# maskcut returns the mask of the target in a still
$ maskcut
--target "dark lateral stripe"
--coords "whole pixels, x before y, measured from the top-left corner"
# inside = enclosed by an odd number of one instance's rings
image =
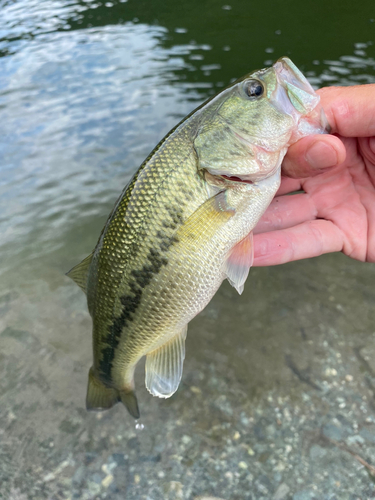
[[[151,248],[147,257],[147,261],[141,269],[131,271],[129,281],[130,293],[121,297],[120,300],[123,307],[120,317],[115,318],[109,329],[105,343],[106,347],[101,350],[101,359],[99,363],[99,370],[101,378],[104,382],[110,383],[112,380],[112,371],[116,348],[118,347],[123,330],[128,327],[132,323],[135,313],[141,302],[144,288],[149,284],[154,276],[159,273],[162,266],[166,266],[168,262],[167,258],[163,257],[161,252],[153,248]],[[165,234],[161,232],[158,236],[160,250],[164,253],[178,240],[176,237],[169,237]]]

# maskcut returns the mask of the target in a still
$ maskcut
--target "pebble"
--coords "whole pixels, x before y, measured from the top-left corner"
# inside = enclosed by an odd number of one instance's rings
[[[108,474],[102,481],[101,483],[104,488],[108,488],[113,481],[114,480],[114,476],[112,474]]]
[[[189,435],[185,435],[181,437],[183,438],[181,439],[183,444],[187,445],[188,444],[191,442],[191,437],[187,436]]]
[[[313,445],[310,449],[310,450],[309,454],[312,461],[317,460],[322,458],[327,454],[327,450],[324,448],[318,445]]]
[[[337,373],[336,369],[332,368],[326,368],[325,373],[326,376],[336,376],[337,374]]]
[[[191,386],[190,388],[191,392],[195,393],[196,394],[201,394],[202,392],[200,388],[195,386]]]
[[[240,466],[238,467],[242,469],[246,469],[248,468],[248,464],[247,466],[246,462],[242,461],[240,462],[239,462],[238,466]]]
[[[362,438],[368,443],[374,444],[375,442],[375,433],[370,431],[369,429],[363,428],[359,433]]]
[[[203,497],[201,496],[199,497],[195,497],[194,500],[223,500],[222,498],[216,497],[205,497],[207,496]]]
[[[311,500],[315,498],[316,498],[314,494],[311,490],[303,490],[293,495],[292,500]]]
[[[323,433],[327,438],[339,441],[341,440],[343,436],[343,432],[340,428],[333,424],[326,424],[323,428]]]
[[[195,497],[194,500],[223,500],[222,498],[216,497]]]
[[[96,472],[94,473],[93,473],[91,478],[94,483],[99,484],[102,482],[102,477],[100,473]]]
[[[287,496],[290,491],[290,488],[284,483],[282,483],[277,489],[273,497],[273,500],[282,500]]]
[[[349,436],[346,441],[348,445],[359,444],[361,445],[362,444],[366,441],[365,440],[362,436],[358,435],[353,435],[355,436]]]
[[[45,475],[43,479],[44,482],[49,482],[55,479],[57,475],[61,473],[63,469],[65,469],[69,464],[70,466],[70,461],[68,460],[64,460],[55,470],[54,472],[51,472]]]
[[[7,419],[8,417],[8,422],[11,423],[18,418],[16,416],[11,410],[8,412]]]
[[[78,467],[73,476],[72,481],[77,484],[81,484],[84,481],[86,470],[85,466],[82,465]]]

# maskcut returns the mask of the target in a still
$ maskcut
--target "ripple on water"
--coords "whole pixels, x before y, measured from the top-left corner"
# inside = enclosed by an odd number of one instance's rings
[[[0,249],[5,265],[0,269],[3,273],[27,264],[32,258],[48,266],[61,259],[65,243],[69,241],[69,252],[65,251],[65,256],[88,252],[95,243],[100,227],[123,186],[156,143],[179,119],[190,111],[199,97],[197,89],[169,83],[170,70],[183,65],[183,60],[170,56],[169,51],[157,45],[165,32],[165,28],[129,24],[77,31],[44,34],[30,41],[11,57],[0,58],[0,101],[0,121],[7,124],[7,140],[2,147],[3,164],[0,189],[1,233]],[[166,109],[174,110],[171,114],[166,113]],[[63,264],[68,267],[75,262]]]

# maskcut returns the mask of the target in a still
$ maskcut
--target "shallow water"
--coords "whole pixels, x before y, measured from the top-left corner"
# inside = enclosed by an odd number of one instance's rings
[[[91,251],[117,195],[152,148],[183,116],[232,80],[283,55],[289,55],[315,87],[375,82],[375,10],[372,0],[363,1],[357,10],[351,2],[295,1],[252,3],[245,0],[190,2],[131,0],[125,2],[5,0],[0,1],[0,364],[1,493],[7,498],[64,498],[189,499],[204,495],[233,499],[368,498],[374,490],[370,476],[358,461],[326,439],[343,442],[369,461],[375,460],[373,385],[375,381],[371,354],[374,350],[374,266],[357,263],[336,255],[274,268],[252,270],[244,295],[240,297],[225,283],[207,309],[191,323],[187,344],[187,357],[182,386],[171,401],[152,399],[144,390],[141,369],[137,379],[144,429],[139,433],[122,407],[98,417],[84,410],[87,371],[91,361],[90,322],[82,292],[63,274]]]

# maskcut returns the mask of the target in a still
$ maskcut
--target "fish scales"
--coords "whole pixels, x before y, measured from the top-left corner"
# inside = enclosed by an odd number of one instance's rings
[[[165,137],[143,163],[118,200],[101,234],[94,253],[68,273],[87,293],[89,311],[93,319],[93,342],[94,362],[90,370],[86,403],[88,409],[106,409],[121,400],[135,418],[139,412],[134,390],[134,370],[139,360],[146,355],[146,386],[152,394],[161,397],[169,397],[176,391],[181,378],[187,323],[206,306],[225,277],[241,294],[252,260],[252,231],[274,196],[280,183],[280,166],[288,146],[304,135],[324,131],[318,98],[307,81],[289,59],[283,58],[271,68],[252,73],[233,84],[193,112]]]
[[[145,308],[140,305],[151,293],[145,294],[145,289],[152,282],[150,293],[162,291],[163,282],[152,280],[168,262],[166,252],[176,241],[175,231],[183,222],[208,196],[201,175],[197,172],[195,153],[191,146],[195,125],[188,123],[168,138],[162,146],[147,160],[118,205],[103,239],[102,247],[96,267],[99,282],[103,281],[103,286],[98,289],[93,306],[94,316],[94,344],[96,348],[94,363],[99,367],[100,377],[109,382],[122,377],[121,373],[117,374],[114,368],[117,358],[119,367],[132,361],[135,344],[137,353],[140,345],[135,341],[140,330],[143,330],[142,346],[148,347],[149,336],[155,334],[155,330],[163,320],[161,310],[164,298],[159,303],[158,312],[151,317],[140,314]],[[184,166],[181,170],[176,170],[176,164]],[[154,303],[150,302],[148,308],[156,308]]]

